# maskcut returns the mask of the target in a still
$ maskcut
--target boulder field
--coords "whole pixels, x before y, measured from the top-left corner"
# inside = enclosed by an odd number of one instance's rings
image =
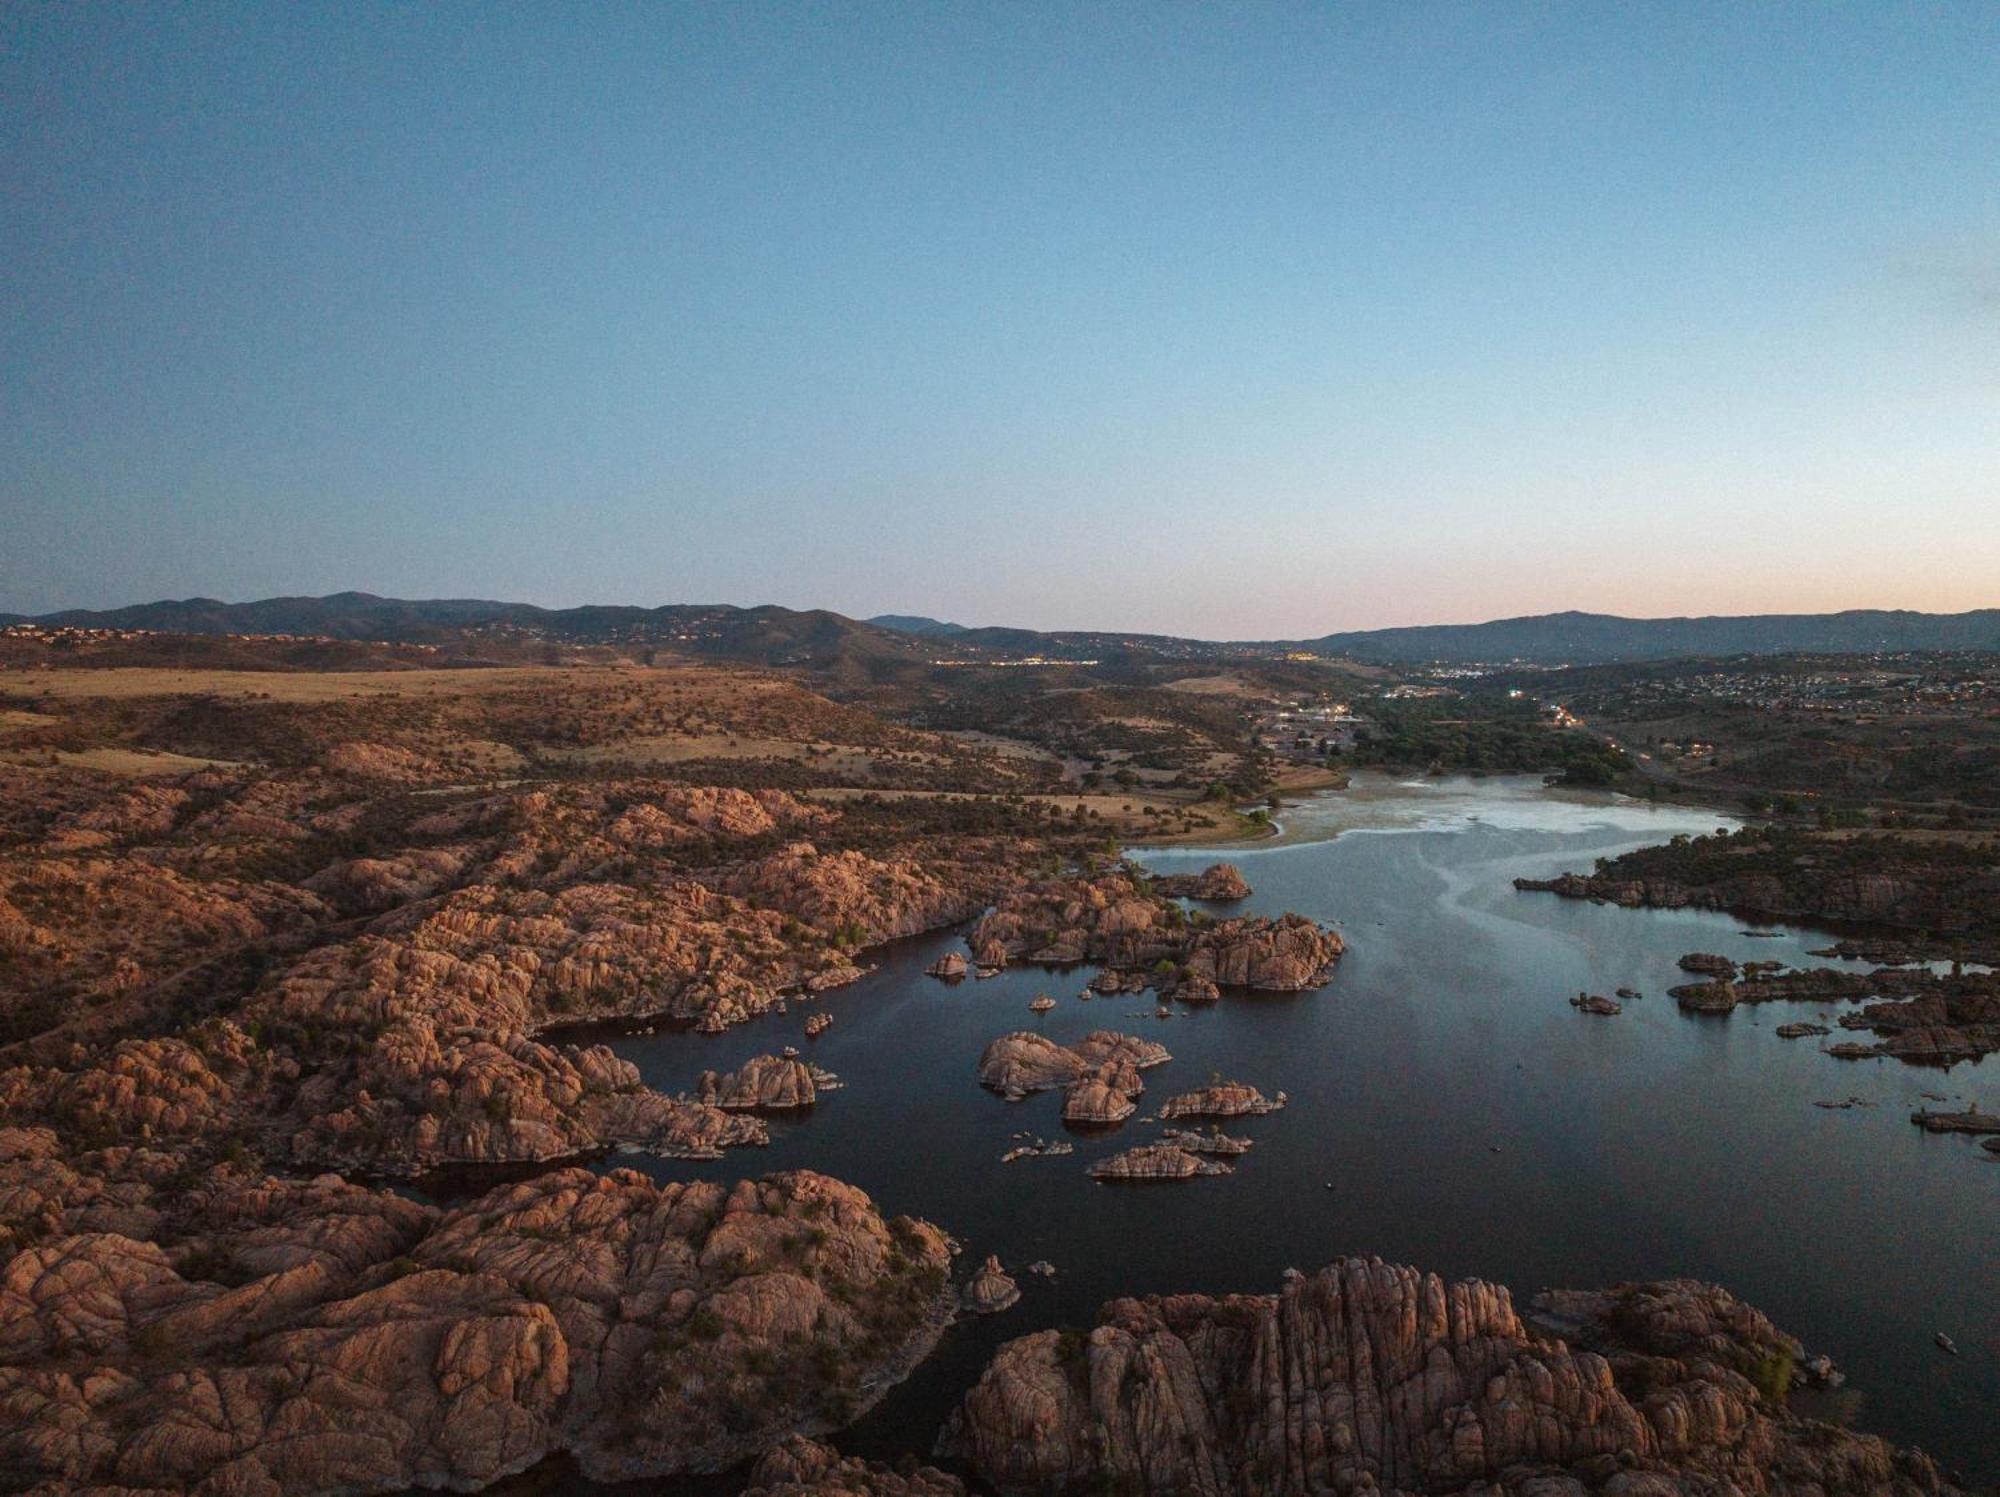
[[[37,1235],[0,1266],[0,1467],[9,1482],[47,1494],[121,1491],[283,1494],[395,1492],[417,1485],[473,1490],[565,1450],[591,1478],[610,1480],[730,1467],[786,1436],[844,1425],[927,1352],[957,1308],[947,1238],[921,1220],[883,1218],[860,1190],[803,1170],[737,1183],[656,1184],[632,1171],[556,1170],[445,1212],[327,1176],[311,1181],[147,1178],[160,1164],[117,1150],[94,1175],[57,1159],[52,1141],[8,1131],[0,1191],[16,1207],[33,1197]]]

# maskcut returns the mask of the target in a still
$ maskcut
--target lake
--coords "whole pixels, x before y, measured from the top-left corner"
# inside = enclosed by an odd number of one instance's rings
[[[1249,848],[1136,851],[1149,869],[1187,872],[1226,856],[1256,889],[1240,910],[1306,913],[1339,929],[1350,949],[1329,986],[1297,997],[1234,997],[1160,1021],[1149,997],[1077,998],[1087,973],[1024,969],[948,986],[922,974],[962,933],[916,938],[875,953],[876,971],[817,1003],[835,1022],[817,1041],[803,1039],[804,1005],[716,1036],[628,1036],[613,1042],[654,1087],[678,1093],[699,1075],[793,1043],[847,1083],[800,1121],[774,1121],[771,1147],[708,1164],[619,1157],[663,1180],[811,1167],[860,1185],[888,1212],[927,1216],[966,1243],[964,1269],[997,1252],[1024,1291],[1012,1311],[955,1327],[930,1361],[838,1442],[846,1451],[884,1457],[922,1450],[999,1342],[1050,1325],[1089,1325],[1107,1297],[1170,1291],[1275,1291],[1282,1273],[1357,1252],[1508,1284],[1521,1302],[1539,1289],[1687,1275],[1721,1282],[1846,1371],[1857,1424],[1927,1450],[1974,1481],[2000,1482],[2000,1164],[1965,1137],[1927,1135],[1906,1120],[1927,1089],[2000,1109],[2000,1065],[1923,1070],[1884,1060],[1841,1062],[1773,1032],[1790,1019],[1832,1020],[1838,1005],[1767,1004],[1716,1017],[1684,1015],[1666,994],[1687,951],[1814,965],[1825,935],[1793,929],[1756,939],[1731,915],[1615,909],[1513,890],[1511,879],[1588,868],[1595,858],[1730,823],[1715,813],[1543,789],[1533,778],[1394,782],[1376,775],[1282,812],[1283,835]],[[1291,1096],[1285,1111],[1228,1125],[1257,1142],[1232,1176],[1146,1185],[1100,1186],[1084,1173],[1092,1160],[1158,1135],[1136,1119],[1112,1134],[1074,1135],[1075,1155],[1000,1163],[1016,1132],[1063,1138],[1057,1092],[1010,1104],[978,1087],[973,1066],[990,1038],[1026,1028],[1066,1043],[1103,1027],[1164,1042],[1175,1060],[1149,1072],[1140,1114],[1217,1074]],[[1614,1018],[1581,1015],[1566,1000],[1626,985],[1646,994]],[[1851,1096],[1874,1105],[1833,1112],[1812,1104]],[[1052,1282],[1022,1271],[1037,1258],[1057,1265]],[[1051,1013],[1028,1012],[1041,991],[1060,1000]],[[1941,1330],[1963,1351],[1954,1359],[1932,1345]]]

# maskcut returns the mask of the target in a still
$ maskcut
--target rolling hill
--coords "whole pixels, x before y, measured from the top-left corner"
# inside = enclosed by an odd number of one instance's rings
[[[197,634],[281,634],[406,643],[475,643],[482,638],[526,638],[573,644],[653,645],[682,654],[864,674],[922,664],[941,648],[964,659],[1040,654],[1067,658],[1204,660],[1301,651],[1374,663],[1527,661],[1543,664],[1577,664],[1754,654],[1895,652],[1917,650],[2000,650],[2000,608],[1949,614],[1872,610],[1833,613],[1642,619],[1568,611],[1463,625],[1437,625],[1341,632],[1304,640],[1213,642],[1161,635],[962,626],[922,616],[886,615],[859,621],[831,611],[725,605],[587,606],[565,609],[477,599],[404,600],[345,591],[324,597],[281,597],[237,604],[204,598],[162,601],[101,611],[73,610],[28,619],[0,614],[0,621]]]
[[[1465,625],[1441,625],[1337,633],[1301,643],[1316,652],[1370,661],[1490,662],[1516,659],[1550,664],[1786,653],[1864,653],[1918,650],[2000,650],[2000,608],[1956,614],[1930,614],[1908,611],[1856,610],[1827,614],[1764,615],[1639,619],[1575,611]]]

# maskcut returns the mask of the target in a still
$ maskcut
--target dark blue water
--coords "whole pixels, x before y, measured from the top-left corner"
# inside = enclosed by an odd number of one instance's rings
[[[1925,1135],[1906,1120],[1926,1089],[2000,1108],[2000,1065],[1923,1071],[1887,1061],[1843,1063],[1772,1032],[1789,1019],[1831,1020],[1838,1006],[1773,1004],[1715,1019],[1685,1016],[1665,994],[1684,951],[1809,963],[1810,932],[1752,940],[1732,916],[1603,908],[1511,889],[1515,875],[1541,876],[1712,823],[1713,817],[1549,798],[1515,781],[1371,793],[1290,816],[1293,836],[1356,820],[1376,829],[1232,854],[1256,889],[1250,911],[1298,910],[1338,926],[1351,948],[1329,987],[1293,998],[1240,998],[1158,1021],[1148,999],[1077,999],[1084,977],[1025,970],[949,987],[921,975],[955,934],[902,943],[865,980],[820,1000],[835,1025],[816,1042],[802,1038],[805,1004],[720,1036],[626,1037],[615,1044],[657,1088],[685,1090],[698,1074],[792,1042],[848,1083],[800,1122],[774,1124],[772,1147],[711,1164],[620,1158],[661,1178],[722,1177],[805,1166],[860,1184],[888,1211],[923,1214],[965,1241],[969,1262],[996,1251],[1022,1284],[1024,1300],[1006,1314],[953,1329],[935,1357],[840,1442],[871,1456],[922,1450],[998,1341],[1052,1324],[1090,1325],[1101,1301],[1126,1292],[1274,1290],[1283,1271],[1359,1252],[1506,1283],[1522,1298],[1540,1288],[1686,1275],[1721,1281],[1848,1372],[1862,1426],[1921,1446],[1974,1480],[2000,1482],[2000,1165],[1966,1138]],[[988,1039],[1018,1028],[1069,1041],[1106,1026],[1165,1042],[1175,1061],[1148,1074],[1148,1104],[1221,1075],[1292,1096],[1287,1110],[1230,1127],[1257,1140],[1232,1177],[1105,1187],[1085,1175],[1090,1160],[1157,1135],[1136,1120],[1111,1135],[1075,1136],[1076,1155],[1000,1164],[1016,1131],[1063,1137],[1056,1093],[1009,1105],[976,1085],[973,1066]],[[1614,1018],[1579,1015],[1567,997],[1624,985],[1648,994]],[[1162,871],[1205,866],[1213,852],[1140,853]],[[1831,1112],[1811,1104],[1852,1095],[1877,1105]],[[1043,1257],[1060,1269],[1053,1283],[1020,1271]],[[1044,1016],[1026,1006],[1042,990],[1061,1000]],[[1941,1329],[1962,1349],[1954,1359],[1932,1345]]]

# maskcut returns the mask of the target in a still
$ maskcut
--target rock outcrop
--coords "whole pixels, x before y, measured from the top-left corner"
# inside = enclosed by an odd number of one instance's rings
[[[1170,1098],[1158,1108],[1161,1120],[1178,1119],[1226,1118],[1264,1115],[1282,1108],[1288,1100],[1282,1091],[1276,1098],[1266,1098],[1254,1087],[1233,1081],[1218,1083]]]
[[[1197,874],[1185,875],[1155,875],[1152,881],[1154,891],[1174,898],[1189,898],[1209,902],[1233,902],[1250,897],[1252,890],[1239,869],[1233,864],[1217,863]]]
[[[1677,964],[1681,970],[1725,980],[1733,980],[1738,974],[1738,965],[1733,959],[1712,953],[1695,952],[1682,955]]]
[[[1038,1033],[1021,1031],[1001,1036],[987,1044],[976,1067],[980,1084],[1013,1098],[1070,1084],[1082,1075],[1087,1065],[1079,1054]]]
[[[818,1098],[813,1068],[796,1058],[767,1055],[756,1056],[733,1073],[703,1072],[697,1083],[696,1094],[702,1103],[727,1111],[785,1111],[812,1107]]]
[[[55,1236],[17,1253],[0,1271],[0,1470],[41,1491],[129,1489],[290,1494],[480,1487],[564,1448],[600,1480],[727,1466],[790,1431],[842,1424],[925,1351],[955,1309],[944,1236],[920,1221],[884,1221],[860,1191],[804,1171],[735,1184],[657,1185],[628,1170],[600,1176],[572,1168],[499,1190],[448,1213],[335,1181],[220,1183],[169,1205],[178,1224],[162,1245],[102,1231]]]
[[[1011,959],[1054,965],[1091,961],[1164,991],[1189,981],[1198,995],[1206,985],[1286,992],[1319,986],[1328,980],[1344,948],[1339,937],[1302,916],[1248,917],[1217,921],[1199,913],[1193,915],[1130,872],[1052,879],[1005,897],[976,925],[970,940],[978,951],[996,943]]]
[[[1938,1133],[2000,1134],[2000,1114],[1985,1112],[1976,1108],[1957,1112],[1932,1111],[1926,1108],[1912,1113],[1909,1120],[1926,1131]]]
[[[1786,1415],[1781,1394],[1799,1354],[1797,1344],[1718,1288],[1684,1282],[1629,1286],[1595,1295],[1551,1295],[1537,1309],[1561,1330],[1546,1335],[1521,1319],[1506,1290],[1474,1280],[1450,1284],[1416,1270],[1358,1257],[1288,1281],[1277,1295],[1175,1296],[1111,1301],[1087,1336],[1046,1330],[1003,1345],[948,1427],[941,1443],[1004,1493],[1103,1490],[1198,1494],[1437,1493],[1480,1491],[1551,1497],[1597,1489],[1613,1497],[1664,1497],[1679,1492],[1820,1492],[1828,1497],[1911,1496],[1949,1491],[1928,1459],[1867,1436]]]
[[[982,1315],[1002,1312],[1017,1303],[1020,1297],[1018,1285],[1004,1270],[998,1257],[990,1255],[965,1287],[962,1298],[966,1309],[973,1313]]]
[[[828,1445],[795,1435],[764,1452],[751,1471],[750,1484],[740,1497],[965,1497],[962,1481],[933,1467],[911,1465],[909,1470],[842,1456]]]
[[[1100,1077],[1091,1077],[1072,1084],[1065,1093],[1062,1114],[1064,1123],[1084,1127],[1107,1127],[1121,1123],[1137,1112],[1135,1093]]]
[[[1977,971],[1936,972],[1927,967],[1881,967],[1865,973],[1834,969],[1776,970],[1773,963],[1745,964],[1737,981],[1721,976],[1668,990],[1684,1010],[1701,1013],[1728,1013],[1740,1004],[1770,1002],[1862,1002],[1862,1007],[1839,1017],[1842,1028],[1871,1031],[1879,1037],[1877,1044],[1848,1043],[1833,1050],[1846,1057],[1887,1056],[1917,1063],[1947,1064],[2000,1050],[2000,974]],[[1827,1032],[1825,1026],[1787,1024],[1777,1030],[1785,1037]],[[1700,970],[1720,970],[1725,959],[1702,957]]]
[[[1122,1122],[1136,1111],[1135,1098],[1145,1090],[1140,1070],[1168,1062],[1171,1057],[1162,1045],[1111,1031],[1095,1031],[1069,1049],[1031,1031],[1004,1035],[989,1043],[977,1066],[980,1083],[1016,1101],[1033,1092],[1064,1087],[1064,1121],[1081,1126],[1111,1126]]]
[[[1189,1151],[1169,1142],[1141,1146],[1109,1156],[1092,1164],[1087,1173],[1101,1181],[1181,1180],[1198,1176],[1230,1173],[1231,1167],[1199,1153]]]
[[[1341,938],[1301,915],[1287,914],[1274,919],[1245,918],[1226,921],[1197,931],[1186,953],[1182,980],[1267,992],[1298,992],[1327,983],[1344,948]]]

